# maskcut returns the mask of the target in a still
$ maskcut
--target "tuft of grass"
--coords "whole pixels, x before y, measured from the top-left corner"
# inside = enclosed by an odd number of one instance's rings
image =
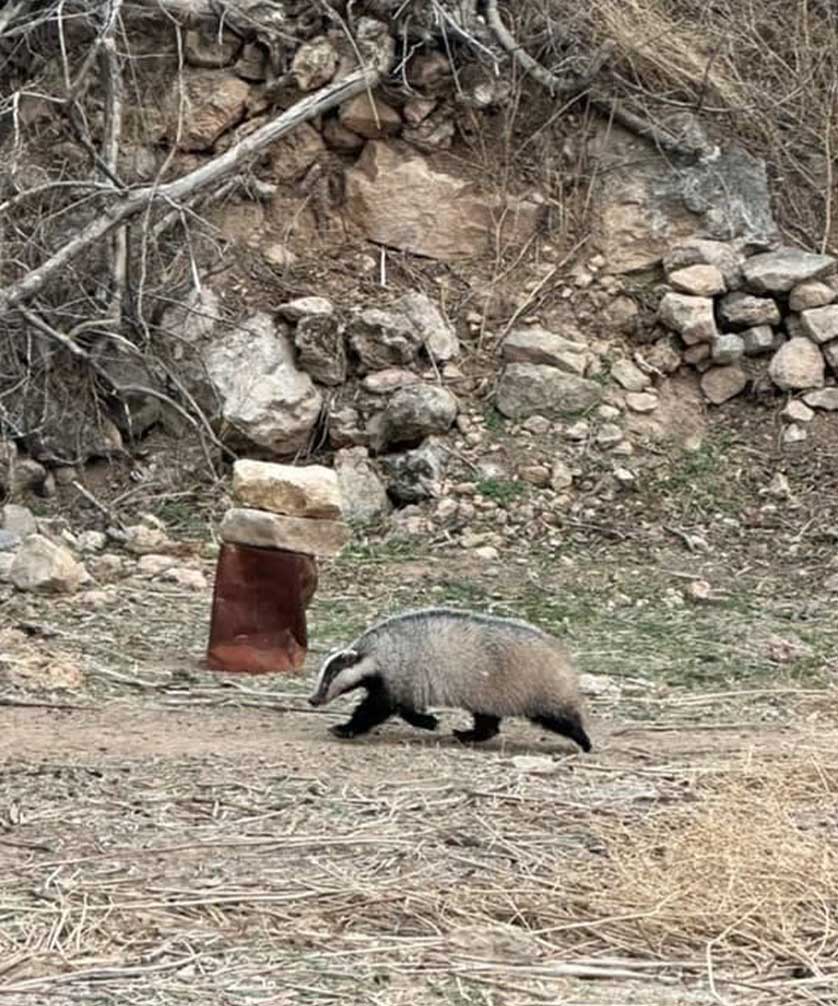
[[[519,481],[490,478],[481,480],[477,484],[477,490],[485,497],[492,500],[502,506],[507,506],[528,495],[530,489],[529,484]]]

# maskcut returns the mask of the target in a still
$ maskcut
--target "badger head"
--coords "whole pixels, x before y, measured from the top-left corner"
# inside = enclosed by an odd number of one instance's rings
[[[337,697],[364,685],[366,679],[372,677],[375,672],[372,658],[352,649],[343,649],[330,654],[322,664],[317,678],[314,691],[307,701],[313,706],[325,705]]]

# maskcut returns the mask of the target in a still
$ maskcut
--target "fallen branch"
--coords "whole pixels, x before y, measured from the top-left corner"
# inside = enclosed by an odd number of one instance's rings
[[[221,179],[242,162],[300,125],[374,86],[380,76],[380,70],[363,67],[339,81],[308,95],[299,102],[222,154],[188,174],[167,184],[145,186],[116,202],[43,263],[16,283],[0,290],[0,318],[20,307],[42,290],[47,283],[91,245],[103,239],[122,223],[153,203],[171,203],[200,191]]]

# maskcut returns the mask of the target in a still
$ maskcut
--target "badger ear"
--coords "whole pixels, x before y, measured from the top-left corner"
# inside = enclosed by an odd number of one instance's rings
[[[361,655],[359,651],[352,649],[347,649],[342,652],[341,656],[345,658],[345,666],[350,666],[361,659]]]

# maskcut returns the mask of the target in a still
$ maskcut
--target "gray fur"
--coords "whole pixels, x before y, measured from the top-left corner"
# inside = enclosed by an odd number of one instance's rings
[[[578,732],[587,741],[584,729],[584,707],[571,657],[557,639],[524,621],[440,607],[411,611],[379,621],[342,650],[330,655],[322,665],[311,701],[321,705],[356,687],[384,687],[394,709],[422,713],[429,707],[460,708],[479,715],[500,718],[512,716],[568,721],[575,740]]]

